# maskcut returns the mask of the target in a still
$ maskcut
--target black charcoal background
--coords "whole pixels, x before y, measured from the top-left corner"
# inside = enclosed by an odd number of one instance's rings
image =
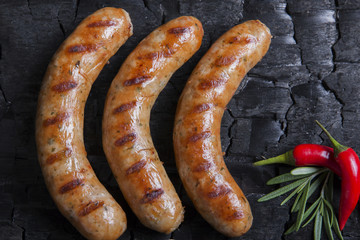
[[[99,8],[108,6],[124,8],[130,14],[134,27],[134,34],[110,61],[94,84],[86,106],[84,135],[88,157],[100,180],[124,208],[128,218],[128,230],[121,236],[120,240],[145,239],[229,239],[212,229],[195,210],[179,180],[175,165],[172,142],[172,128],[178,98],[193,68],[212,43],[222,34],[235,25],[249,19],[260,19],[270,28],[273,37],[270,49],[265,57],[248,75],[236,94],[230,102],[222,120],[222,141],[226,164],[251,203],[254,219],[252,229],[240,239],[255,240],[282,240],[312,239],[312,224],[297,233],[284,237],[283,232],[294,222],[294,217],[290,217],[290,205],[280,206],[281,198],[258,204],[257,199],[278,187],[264,185],[268,179],[291,169],[283,166],[254,167],[251,163],[262,158],[278,155],[301,143],[329,143],[314,122],[315,118],[323,123],[338,140],[360,152],[360,129],[358,125],[360,118],[360,1],[354,0],[142,0],[0,0],[0,240],[28,240],[83,239],[67,220],[59,213],[46,189],[37,159],[34,135],[34,121],[38,94],[42,79],[50,59],[60,44],[74,29],[81,20]],[[205,33],[201,49],[180,69],[176,72],[158,98],[151,114],[151,132],[161,159],[185,206],[185,220],[178,230],[169,235],[160,234],[143,227],[133,214],[124,200],[107,164],[101,145],[101,121],[105,97],[111,82],[125,58],[145,36],[162,24],[181,15],[194,15],[203,23]],[[359,222],[359,209],[355,208],[343,233],[346,240],[360,239]],[[339,179],[336,179],[336,194],[340,192]],[[335,197],[336,213],[339,198]]]

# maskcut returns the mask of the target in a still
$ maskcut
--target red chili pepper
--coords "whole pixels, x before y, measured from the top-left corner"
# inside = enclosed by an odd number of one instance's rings
[[[276,157],[271,158],[259,161],[254,163],[254,165],[259,166],[265,165],[269,164],[280,163],[286,164],[294,166],[320,166],[329,168],[332,171],[339,176],[341,176],[341,172],[340,167],[336,162],[334,158],[334,152],[332,148],[325,146],[314,144],[299,144],[294,149]]]
[[[360,172],[359,174],[360,164],[359,157],[352,148],[342,145],[336,141],[324,127],[317,121],[316,122],[328,136],[334,147],[335,159],[339,165],[341,170],[342,181],[341,186],[341,194],[339,212],[339,226],[341,231],[344,227],[347,220],[356,206],[359,199],[360,193]]]

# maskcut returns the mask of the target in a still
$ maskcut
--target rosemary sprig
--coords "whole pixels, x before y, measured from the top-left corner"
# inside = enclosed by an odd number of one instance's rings
[[[273,178],[268,181],[266,185],[273,185],[292,181],[292,182],[258,199],[258,202],[264,202],[280,196],[293,190],[283,201],[281,204],[282,205],[289,201],[292,197],[297,196],[291,208],[291,213],[297,213],[297,217],[295,223],[290,228],[286,230],[285,235],[298,231],[300,227],[304,227],[314,220],[314,240],[320,240],[323,226],[327,235],[328,239],[334,240],[333,231],[339,239],[343,240],[332,204],[333,198],[333,185],[334,173],[325,168],[307,167],[294,168],[290,173],[286,173]],[[319,197],[311,204],[308,203],[309,198],[321,187]]]

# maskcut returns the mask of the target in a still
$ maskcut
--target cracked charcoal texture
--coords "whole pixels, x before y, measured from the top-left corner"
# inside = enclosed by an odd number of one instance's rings
[[[313,121],[318,119],[342,142],[360,152],[359,128],[360,112],[360,89],[359,85],[360,65],[360,3],[356,0],[231,0],[227,1],[217,0],[202,1],[198,0],[54,0],[26,0],[10,1],[0,0],[0,105],[0,239],[16,240],[21,239],[83,239],[79,234],[58,211],[46,189],[37,160],[34,135],[34,121],[38,94],[43,76],[50,59],[60,44],[74,29],[81,20],[99,8],[110,6],[123,8],[129,12],[134,26],[134,34],[105,67],[92,89],[86,105],[84,137],[89,160],[100,180],[126,211],[128,219],[128,230],[121,236],[121,240],[148,239],[229,239],[213,229],[195,210],[182,185],[176,170],[172,141],[172,130],[177,101],[193,68],[214,41],[223,33],[235,25],[250,19],[261,19],[271,30],[273,37],[269,52],[259,64],[251,70],[228,105],[222,120],[221,138],[225,161],[230,171],[250,201],[254,217],[253,226],[248,233],[239,239],[312,239],[312,224],[294,235],[284,236],[284,231],[294,222],[294,217],[290,217],[290,205],[280,206],[281,198],[258,204],[257,199],[276,188],[276,186],[266,186],[265,182],[276,175],[288,171],[289,167],[279,166],[255,167],[251,163],[262,158],[278,155],[301,143],[329,143]],[[157,233],[142,226],[127,205],[107,164],[101,145],[101,121],[106,94],[113,78],[126,57],[142,39],[158,26],[181,15],[193,15],[203,23],[205,33],[201,49],[175,74],[160,95],[152,110],[150,126],[154,142],[166,169],[185,207],[185,220],[178,230],[169,235]],[[358,230],[360,209],[356,208],[343,233],[346,240],[360,239],[360,234]],[[337,179],[335,192],[340,193],[340,185]]]

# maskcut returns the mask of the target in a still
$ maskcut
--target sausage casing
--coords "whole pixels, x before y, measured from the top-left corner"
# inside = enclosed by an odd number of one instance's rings
[[[239,236],[248,231],[252,224],[252,216],[250,206],[245,196],[229,172],[224,162],[221,146],[220,134],[221,120],[226,106],[232,97],[245,75],[266,53],[270,44],[271,36],[268,28],[259,21],[248,21],[234,27],[219,38],[202,58],[193,71],[183,91],[178,104],[173,135],[176,163],[184,187],[199,213],[218,231],[230,237]]]
[[[172,184],[169,179],[154,147],[150,133],[149,121],[151,109],[157,97],[175,71],[187,61],[199,48],[201,44],[203,33],[202,25],[196,18],[185,16],[173,20],[161,26],[155,30],[142,41],[126,59],[112,83],[106,99],[103,120],[103,147],[111,168],[125,198],[135,214],[144,225],[159,232],[169,233],[176,229],[183,219],[183,208],[179,198]]]
[[[83,138],[84,107],[92,85],[100,72],[111,56],[115,54],[119,48],[132,34],[132,25],[128,13],[122,9],[110,8],[103,8],[84,19],[74,31],[63,43],[53,57],[49,65],[43,81],[39,97],[36,124],[36,140],[39,160],[48,190],[60,211],[78,230],[83,236],[89,239],[116,239],[126,230],[126,217],[121,207],[98,180],[87,159]]]

